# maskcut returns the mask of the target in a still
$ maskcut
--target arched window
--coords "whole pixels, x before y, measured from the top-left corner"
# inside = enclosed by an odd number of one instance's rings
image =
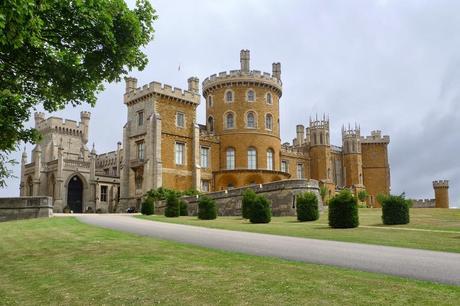
[[[254,102],[255,100],[255,92],[251,89],[247,91],[247,101],[250,102]]]
[[[234,169],[235,167],[235,152],[234,148],[228,148],[226,152],[226,168],[229,169]]]
[[[257,153],[255,148],[251,147],[248,150],[248,169],[257,169]]]
[[[214,133],[214,120],[212,116],[209,116],[208,119],[208,131],[212,133],[213,131]]]
[[[256,126],[255,121],[255,117],[253,112],[248,112],[247,115],[247,127],[250,128],[255,128]]]
[[[226,116],[226,128],[234,128],[234,117],[233,113],[228,113]]]
[[[272,97],[271,93],[268,92],[266,95],[266,103],[271,105],[273,103],[272,101]]]
[[[233,92],[230,90],[228,90],[225,95],[226,102],[233,102]]]
[[[272,149],[268,149],[267,152],[267,169],[269,170],[273,170],[274,168],[274,153]]]
[[[209,95],[207,99],[208,101],[208,107],[212,107],[213,105],[213,99],[212,95]]]
[[[271,114],[267,114],[265,120],[265,125],[266,129],[272,130],[273,128],[273,118]]]

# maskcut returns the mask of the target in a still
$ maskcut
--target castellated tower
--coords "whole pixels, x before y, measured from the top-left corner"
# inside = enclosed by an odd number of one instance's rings
[[[206,100],[206,114],[207,130],[220,139],[220,152],[218,169],[213,170],[215,182],[215,190],[227,189],[229,187],[237,187],[257,183],[263,183],[288,178],[288,174],[280,171],[280,150],[281,146],[279,120],[279,101],[282,95],[281,68],[280,63],[274,63],[272,73],[268,73],[250,69],[250,50],[240,50],[240,69],[211,75],[203,81],[203,96]]]
[[[311,177],[313,179],[330,182],[332,178],[331,151],[330,147],[329,124],[329,119],[324,115],[322,120],[314,119],[316,120],[310,120],[308,131],[310,141]]]
[[[358,187],[362,187],[363,183],[362,162],[360,134],[360,129],[355,123],[355,127],[353,130],[349,125],[348,129],[342,126],[343,161],[345,186],[351,187],[352,186]]]
[[[449,198],[448,191],[449,185],[448,180],[439,180],[437,181],[433,181],[433,186],[435,193],[435,207],[438,208],[449,208]]]

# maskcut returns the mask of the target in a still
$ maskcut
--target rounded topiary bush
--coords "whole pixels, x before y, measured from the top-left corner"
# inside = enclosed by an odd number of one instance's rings
[[[176,193],[175,192],[171,192],[167,194],[166,199],[166,205],[164,213],[165,217],[179,217],[180,211],[180,205],[178,197]]]
[[[319,218],[318,199],[315,193],[311,192],[307,192],[297,195],[296,200],[296,204],[297,220],[302,222],[305,221],[314,221]]]
[[[410,200],[406,200],[403,195],[399,196],[389,195],[381,198],[382,202],[381,201],[382,209],[382,219],[383,223],[387,225],[404,224],[408,224],[410,220],[409,213],[409,208],[411,204]]]
[[[271,204],[267,198],[259,195],[258,197],[257,195],[255,200],[250,207],[249,214],[249,219],[251,223],[269,223],[271,220]]]
[[[242,207],[242,217],[245,219],[249,219],[250,217],[250,211],[251,207],[255,201],[257,197],[257,195],[253,189],[247,189],[243,192]]]
[[[329,212],[328,216],[329,222],[329,226],[333,228],[351,228],[358,227],[359,225],[358,207],[357,200],[349,190],[342,190],[341,192],[332,198],[329,202]]]
[[[179,203],[180,209],[180,216],[188,216],[188,204],[185,200],[181,199],[180,199]]]
[[[212,220],[217,218],[217,210],[216,205],[214,200],[210,198],[205,196],[201,196],[199,199],[198,206],[198,218],[202,220]]]
[[[144,215],[150,215],[154,214],[154,201],[152,198],[148,197],[147,197],[142,204],[141,209],[141,213]]]

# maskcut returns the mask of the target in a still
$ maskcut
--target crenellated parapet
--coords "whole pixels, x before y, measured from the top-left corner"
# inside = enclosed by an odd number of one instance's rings
[[[362,137],[360,138],[362,144],[388,144],[390,141],[390,136],[386,135],[382,136],[381,131],[379,130],[374,130],[376,131],[372,131],[370,136]]]
[[[449,181],[447,180],[436,180],[438,181],[433,181],[433,188],[449,188]]]
[[[189,88],[192,90],[183,90],[179,88],[166,84],[159,83],[154,81],[150,83],[137,88],[131,87],[136,84],[137,86],[137,81],[133,78],[127,78],[126,81],[127,82],[126,89],[127,91],[124,96],[124,103],[128,105],[136,102],[140,99],[153,95],[157,95],[164,98],[176,100],[185,103],[189,103],[199,105],[200,101],[200,96],[197,91],[195,87],[198,83],[198,79],[194,78],[189,78]]]
[[[74,120],[65,119],[57,117],[50,117],[45,119],[43,113],[35,113],[36,125],[36,129],[43,133],[51,132],[65,135],[78,136],[82,136],[85,132],[85,128],[86,124],[82,122],[78,122]],[[84,112],[85,116],[89,116],[90,112]]]

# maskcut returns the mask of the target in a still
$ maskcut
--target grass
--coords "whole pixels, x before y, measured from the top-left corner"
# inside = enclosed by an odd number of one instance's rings
[[[306,304],[329,305],[389,304],[400,305],[420,304],[435,305],[454,305],[460,298],[460,287],[438,284],[358,271],[218,251],[123,233],[82,224],[72,217],[6,222],[0,224],[0,305],[17,304],[21,305],[54,304],[88,305],[93,304],[159,304],[174,305],[181,304],[218,305]]]
[[[166,218],[162,216],[138,216],[142,218],[157,221],[176,223],[223,229],[253,232],[320,239],[383,245],[443,251],[460,253],[460,210],[446,209],[410,209],[410,215],[411,221],[409,225],[388,226],[383,225],[381,219],[381,209],[359,209],[360,227],[353,229],[332,229],[328,227],[327,212],[322,214],[319,220],[312,222],[298,222],[295,217],[273,217],[270,224],[251,224],[239,217],[219,217],[215,220],[200,220],[195,217]]]

